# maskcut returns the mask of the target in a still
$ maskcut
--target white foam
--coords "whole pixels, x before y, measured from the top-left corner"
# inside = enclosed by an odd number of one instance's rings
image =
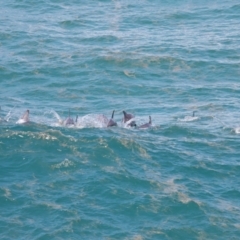
[[[9,189],[7,188],[3,188],[4,192],[4,197],[9,198],[11,197],[11,193]]]
[[[65,160],[57,164],[52,165],[53,170],[54,169],[65,168],[72,166],[74,166],[74,163],[71,161],[67,159],[65,159]]]
[[[236,134],[240,134],[240,127],[236,127],[234,130]]]
[[[178,118],[178,121],[187,122],[195,121],[199,119],[199,117],[193,116],[195,117],[191,116],[186,116],[183,118]]]
[[[122,127],[125,128],[131,128],[130,124],[135,121],[136,121],[135,118],[133,118],[124,123],[122,120]]]
[[[79,128],[103,128],[107,127],[108,121],[107,117],[102,114],[89,114],[82,117],[79,117],[76,123],[76,127]]]
[[[25,119],[20,119],[15,123],[18,124],[23,124],[27,122]]]

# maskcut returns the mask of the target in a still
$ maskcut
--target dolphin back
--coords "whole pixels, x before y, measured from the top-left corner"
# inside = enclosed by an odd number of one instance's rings
[[[149,122],[142,125],[137,128],[143,129],[146,129],[151,127],[152,125],[152,120],[150,115],[149,118]]]
[[[21,119],[22,119],[27,122],[29,121],[29,110],[26,110],[24,114],[22,115]]]
[[[124,116],[123,121],[125,123],[129,121],[130,119],[134,118],[134,115],[130,113],[125,113],[127,112],[123,111]]]
[[[107,127],[117,126],[117,123],[112,119],[110,119],[108,123]]]
[[[16,122],[18,124],[22,124],[30,122],[29,121],[29,110],[26,110],[25,112],[20,119]]]
[[[109,121],[107,125],[107,127],[117,126],[117,123],[113,120],[114,116],[114,114],[115,110],[113,110],[111,119]]]
[[[65,120],[65,125],[74,125],[75,124],[73,119],[69,117]]]

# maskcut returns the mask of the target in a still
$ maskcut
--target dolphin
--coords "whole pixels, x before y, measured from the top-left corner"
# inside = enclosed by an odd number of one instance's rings
[[[114,114],[115,110],[113,110],[111,119],[108,121],[107,127],[117,126],[117,123],[113,120],[114,116]]]
[[[149,116],[149,122],[142,125],[137,128],[139,128],[144,129],[149,128],[153,125],[152,124],[151,116]]]
[[[69,111],[69,115],[63,123],[65,126],[71,125],[75,125],[75,123],[73,119],[73,118],[70,117],[70,109]],[[76,120],[77,122],[77,119]]]
[[[126,111],[123,111],[124,116],[123,119],[124,124],[125,123],[129,121],[135,117],[134,115],[130,113],[126,113]],[[135,121],[131,121],[131,122],[127,124],[127,126],[136,127],[137,126]]]
[[[31,122],[29,120],[29,112],[31,111],[27,110],[26,110],[24,114],[23,114],[21,118],[19,118],[19,120],[15,123],[19,124],[23,124]]]
[[[195,117],[195,113],[198,111],[193,111],[192,117]]]

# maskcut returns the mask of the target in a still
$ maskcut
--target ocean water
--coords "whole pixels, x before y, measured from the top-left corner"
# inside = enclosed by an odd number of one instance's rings
[[[202,239],[239,239],[240,233],[240,26],[240,4],[237,0],[197,1],[184,0],[174,1],[141,0],[137,1],[115,0],[66,1],[46,0],[35,1],[23,0],[1,1],[0,16],[0,179],[0,238],[5,240],[12,239],[125,239],[136,240],[159,239]],[[131,128],[122,123],[123,111],[134,114],[138,126],[147,122],[150,115],[152,119],[152,126],[147,129]],[[28,108],[30,112],[30,124],[15,124]],[[114,109],[117,126],[109,129],[106,125]],[[74,126],[61,124],[69,115],[74,119],[79,116]]]

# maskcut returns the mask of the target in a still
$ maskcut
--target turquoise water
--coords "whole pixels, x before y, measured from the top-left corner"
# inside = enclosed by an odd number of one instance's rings
[[[50,1],[9,0],[1,3],[0,16],[0,106],[0,239],[120,239],[142,240],[149,239],[239,239],[240,233],[240,147],[240,5],[238,1],[199,1],[146,1],[107,0],[97,1]],[[152,116],[152,127],[148,129],[128,128],[122,121],[124,110],[133,114],[138,125],[148,122],[148,116]],[[72,118],[78,115],[76,126],[65,126],[58,120],[67,118],[70,112]],[[26,109],[30,110],[30,124],[15,124]],[[110,119],[113,109],[118,127],[107,128],[103,115]]]

